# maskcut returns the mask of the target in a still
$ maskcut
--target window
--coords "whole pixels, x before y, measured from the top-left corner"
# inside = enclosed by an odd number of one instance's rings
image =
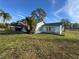
[[[51,31],[51,26],[47,26],[46,29],[47,32]]]
[[[48,31],[48,27],[46,27],[46,31]]]
[[[49,31],[51,31],[51,27],[49,25]]]

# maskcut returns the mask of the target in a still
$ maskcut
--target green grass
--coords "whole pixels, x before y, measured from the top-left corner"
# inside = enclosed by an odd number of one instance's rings
[[[79,33],[78,31],[74,31],[66,30],[67,31],[63,34],[65,35],[60,36],[62,35],[45,34],[6,34],[0,35],[0,59],[79,59],[78,56],[79,58]]]

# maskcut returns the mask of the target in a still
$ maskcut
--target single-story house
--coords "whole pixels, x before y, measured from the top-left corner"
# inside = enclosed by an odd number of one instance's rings
[[[59,23],[47,23],[41,22],[37,24],[36,28],[35,33],[50,33],[59,34],[63,34],[64,28],[63,24],[58,22]]]
[[[64,28],[63,24],[61,23],[44,23],[43,21],[38,23],[37,23],[35,31],[36,35],[38,33],[50,33],[59,34],[63,34]],[[19,24],[18,24],[13,27],[15,27],[14,31],[18,31],[27,32],[25,27],[23,25]]]
[[[11,30],[14,31],[23,32],[27,32],[25,26],[21,25],[23,24],[17,23],[16,24],[11,26]]]

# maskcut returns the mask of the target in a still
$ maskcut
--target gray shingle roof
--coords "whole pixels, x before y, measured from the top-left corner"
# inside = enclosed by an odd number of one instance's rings
[[[64,24],[60,23],[45,23],[44,26],[52,26],[50,25],[55,26],[59,26]]]

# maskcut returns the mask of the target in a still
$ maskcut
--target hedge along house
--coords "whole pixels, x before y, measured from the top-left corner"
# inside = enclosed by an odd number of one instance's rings
[[[64,28],[63,24],[61,23],[45,23],[42,21],[43,22],[39,22],[36,27],[35,33],[50,33],[57,34],[61,34],[59,35],[63,34]]]

